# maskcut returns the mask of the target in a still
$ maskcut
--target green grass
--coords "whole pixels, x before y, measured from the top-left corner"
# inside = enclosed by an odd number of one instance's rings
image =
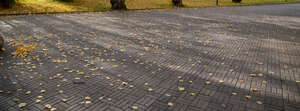
[[[110,0],[76,0],[72,3],[64,2],[60,2],[53,0],[18,0],[18,4],[11,9],[1,9],[0,7],[0,14],[3,13],[8,13],[37,12],[61,12],[82,11],[105,11],[110,10]],[[145,9],[166,8],[176,8],[171,4],[171,0],[126,0],[126,2],[127,8],[132,9]],[[239,6],[248,5],[269,4],[277,4],[292,3],[296,3],[296,2],[300,3],[300,0],[287,0],[287,2],[284,0],[243,0],[242,3],[232,3],[231,0],[219,0],[219,5],[222,6]],[[183,3],[185,7],[215,7],[216,5],[216,0],[183,0]]]

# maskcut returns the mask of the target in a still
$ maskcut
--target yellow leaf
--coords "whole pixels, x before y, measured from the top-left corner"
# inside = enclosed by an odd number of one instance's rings
[[[17,106],[20,108],[22,108],[26,106],[28,104],[26,103],[21,103]]]
[[[168,107],[172,107],[174,104],[172,102],[168,102]]]
[[[184,91],[186,89],[183,87],[178,87],[179,92],[180,91]]]

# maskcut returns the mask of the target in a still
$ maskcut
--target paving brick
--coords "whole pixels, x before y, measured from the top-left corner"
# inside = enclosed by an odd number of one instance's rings
[[[46,104],[50,104],[59,111],[224,111],[295,111],[299,109],[300,97],[300,85],[296,81],[300,80],[299,71],[300,61],[300,42],[299,35],[300,29],[297,23],[299,4],[288,4],[290,5],[253,6],[249,7],[193,9],[177,10],[113,12],[106,13],[32,16],[27,16],[0,18],[2,23],[13,28],[9,29],[0,26],[0,32],[6,40],[5,51],[0,53],[0,111],[43,111]],[[15,51],[18,40],[26,44],[35,43],[39,46],[24,58],[10,56]],[[28,103],[24,108],[18,108],[19,103]],[[35,102],[38,96],[43,96],[40,103]],[[20,102],[14,102],[12,98],[19,98]],[[63,97],[69,101],[62,102]],[[167,106],[170,101],[174,105]],[[137,105],[137,109],[132,107]]]

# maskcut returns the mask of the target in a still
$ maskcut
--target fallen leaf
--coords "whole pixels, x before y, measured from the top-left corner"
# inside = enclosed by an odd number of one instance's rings
[[[42,96],[37,96],[38,99],[42,99],[44,97]]]
[[[232,91],[232,95],[237,95],[237,93],[233,92]]]
[[[85,101],[85,104],[89,104],[93,103],[89,100]]]
[[[126,82],[122,82],[123,87],[124,86],[127,86],[129,84]]]
[[[256,77],[258,75],[254,74],[249,74],[251,78],[252,77]]]
[[[255,102],[260,105],[262,104],[264,104],[260,101]]]
[[[22,108],[26,106],[28,104],[26,103],[21,103],[17,106],[20,108]]]
[[[148,86],[150,84],[148,83],[144,83],[145,86]]]
[[[15,102],[19,102],[21,100],[17,98],[16,98],[11,99]]]
[[[41,90],[41,93],[45,93],[47,91],[45,90]]]
[[[262,62],[257,62],[257,64],[261,65],[265,64]]]
[[[103,100],[104,98],[104,96],[98,98],[99,100]]]
[[[34,102],[39,103],[42,101],[39,99],[38,99]]]
[[[59,92],[58,90],[59,94],[63,94],[63,90],[59,90]]]
[[[191,96],[195,96],[196,94],[195,93],[191,93]]]
[[[53,107],[49,104],[47,104],[43,107],[46,109],[51,109]]]
[[[50,111],[56,111],[58,109],[54,108],[51,108]]]
[[[251,99],[251,97],[252,96],[248,95],[244,97],[246,97],[246,99]]]
[[[222,109],[223,108],[226,108],[226,105],[225,104],[221,104]]]
[[[132,85],[130,85],[129,88],[134,88],[134,86]]]
[[[256,92],[259,91],[255,88],[250,88],[250,91],[252,92]]]
[[[167,93],[166,92],[165,96],[170,97],[172,95]]]
[[[208,85],[212,83],[210,81],[206,81],[205,84]]]
[[[137,110],[139,108],[137,106],[133,106],[131,107],[133,110]]]
[[[85,100],[91,100],[91,97],[87,96],[86,95]]]
[[[148,88],[148,91],[151,92],[154,90],[152,88]]]
[[[69,99],[64,99],[66,98],[62,99],[62,102],[67,102],[68,100]]]
[[[172,102],[168,102],[168,107],[172,107],[174,104]]]
[[[27,95],[31,94],[31,91],[28,91],[24,93]]]
[[[257,76],[262,77],[263,75],[264,74],[261,73],[257,74]]]
[[[180,91],[184,91],[186,89],[183,87],[178,87],[179,92]]]

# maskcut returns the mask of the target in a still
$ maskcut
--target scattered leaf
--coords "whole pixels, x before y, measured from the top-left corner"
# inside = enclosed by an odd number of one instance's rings
[[[226,105],[225,104],[221,104],[222,109],[223,108],[226,108]]]
[[[56,111],[58,109],[54,108],[51,108],[50,111]]]
[[[39,103],[42,101],[39,99],[38,99],[34,102]]]
[[[172,94],[166,93],[165,96],[170,97],[171,95]]]
[[[244,96],[247,98],[245,99],[251,99],[251,96],[249,95]]]
[[[85,101],[85,104],[89,104],[93,103],[89,100]]]
[[[257,74],[257,76],[262,77],[263,75],[264,74],[261,73]]]
[[[180,91],[184,91],[186,89],[183,87],[178,87],[179,92]]]
[[[152,88],[148,88],[148,91],[151,92],[154,90]]]
[[[19,102],[21,100],[17,98],[16,98],[11,99],[15,102]]]
[[[172,107],[174,104],[172,102],[168,102],[168,107]]]
[[[236,92],[232,92],[232,95],[237,95],[237,93]]]
[[[99,100],[103,100],[104,98],[104,96],[98,98]]]
[[[208,85],[212,83],[210,81],[206,81],[205,84]]]
[[[51,109],[53,107],[49,104],[47,104],[43,107],[46,109]]]
[[[20,108],[22,108],[26,106],[28,104],[26,103],[21,103],[17,106]]]
[[[191,93],[191,96],[195,96],[196,94],[195,93]]]
[[[254,74],[249,74],[251,78],[252,77],[256,77],[258,75]]]
[[[41,93],[45,93],[47,91],[45,90],[41,90]]]
[[[24,93],[27,95],[31,94],[31,91],[28,91]]]
[[[69,100],[64,98],[63,97],[62,102],[67,102]]]
[[[264,104],[260,101],[255,102],[260,105],[262,104]]]
[[[250,91],[252,92],[256,92],[259,91],[255,88],[250,88]]]
[[[148,86],[150,84],[148,83],[144,83],[145,86]]]
[[[138,108],[138,106],[133,106],[131,107],[133,110],[137,110]]]

